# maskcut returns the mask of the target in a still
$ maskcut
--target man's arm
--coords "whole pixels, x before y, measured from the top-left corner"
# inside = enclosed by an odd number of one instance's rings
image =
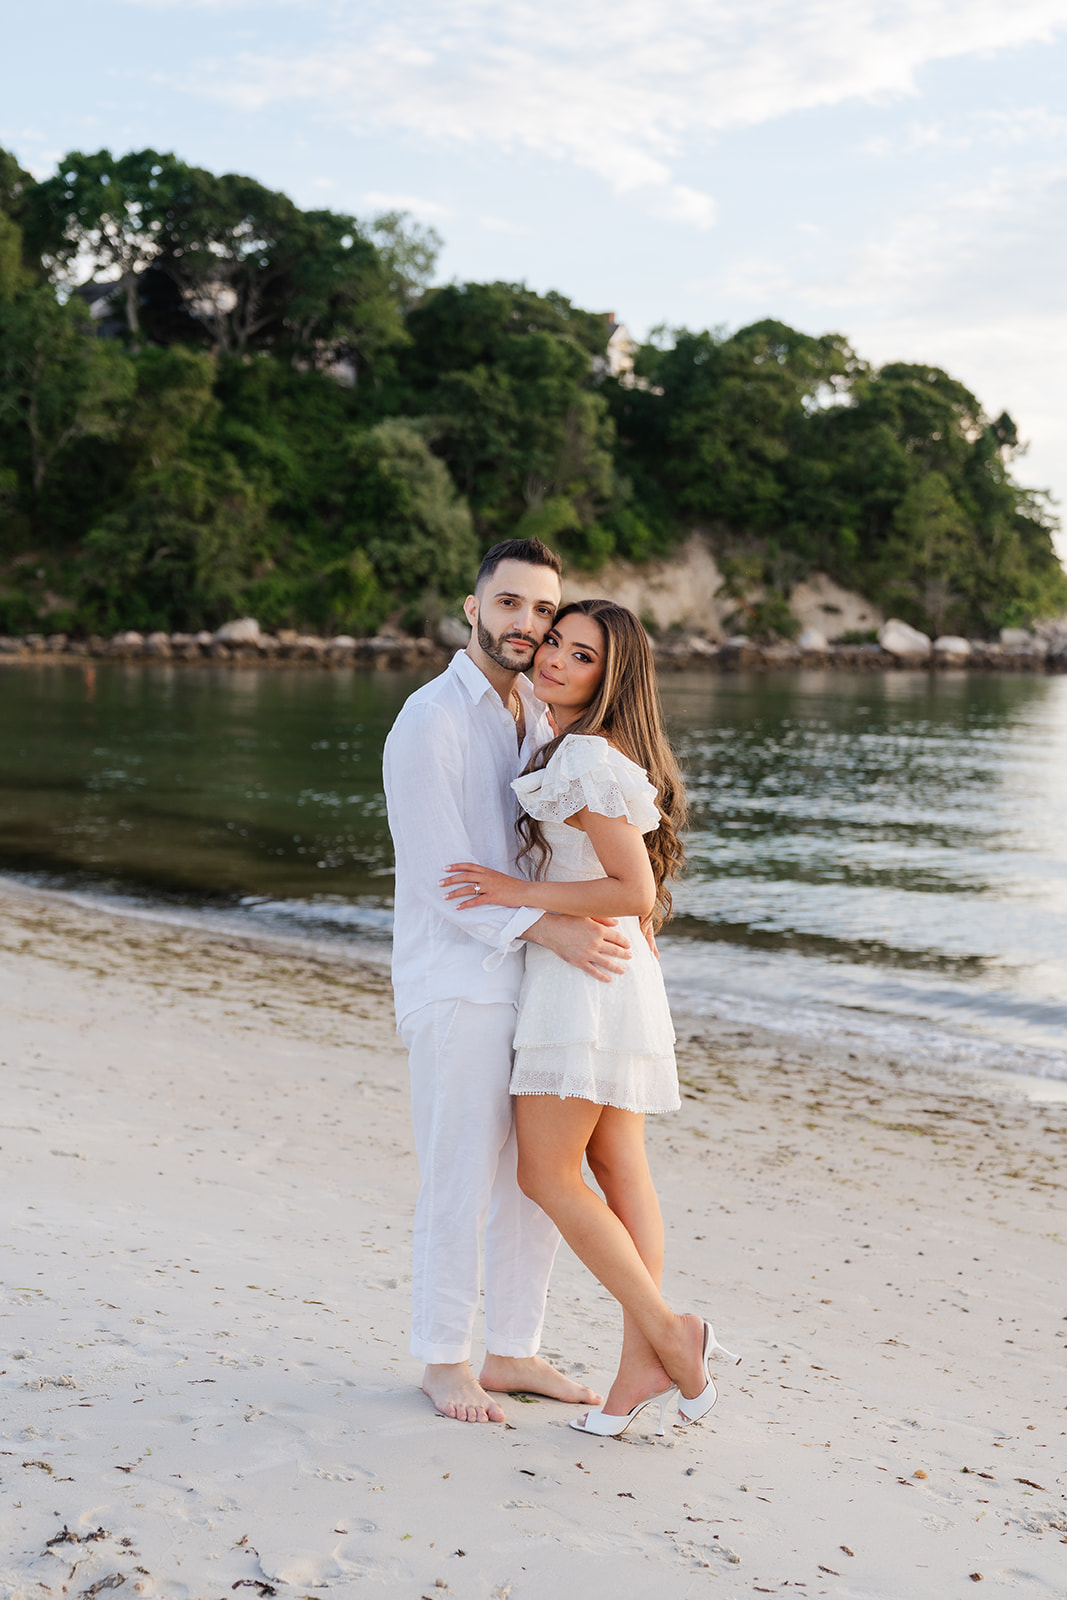
[[[626,969],[625,964],[631,957],[630,942],[615,926],[590,919],[548,913],[526,929],[521,938],[549,949],[560,958],[602,982],[610,982],[613,974],[622,974]]]
[[[541,915],[536,908],[511,909],[486,906],[465,914],[442,896],[439,885],[445,865],[452,860],[469,859],[476,852],[462,815],[464,749],[460,734],[442,708],[430,704],[407,707],[386,742],[383,771],[389,822],[397,860],[416,895],[467,935],[489,947],[489,959],[499,960],[516,948],[523,931]]]

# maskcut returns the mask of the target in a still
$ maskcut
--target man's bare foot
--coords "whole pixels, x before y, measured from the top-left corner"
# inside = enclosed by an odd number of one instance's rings
[[[591,1389],[559,1372],[538,1356],[527,1358],[510,1358],[487,1353],[479,1379],[486,1390],[501,1392],[523,1392],[536,1394],[573,1404],[598,1405],[602,1397]]]
[[[451,1419],[474,1423],[505,1422],[505,1412],[475,1379],[469,1364],[465,1361],[451,1364],[431,1364],[426,1367],[422,1387],[423,1391],[431,1400],[440,1414]]]

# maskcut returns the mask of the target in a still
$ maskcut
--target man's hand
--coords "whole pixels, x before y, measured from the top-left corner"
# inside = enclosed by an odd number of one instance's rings
[[[625,972],[625,962],[631,959],[629,940],[620,932],[614,922],[547,914],[527,929],[523,938],[549,949],[563,960],[605,983],[612,981],[612,975]]]

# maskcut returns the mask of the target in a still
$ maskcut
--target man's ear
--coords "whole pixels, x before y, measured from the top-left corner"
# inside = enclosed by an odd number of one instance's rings
[[[472,628],[476,628],[478,605],[477,598],[473,595],[468,595],[464,602],[463,610],[468,622]]]

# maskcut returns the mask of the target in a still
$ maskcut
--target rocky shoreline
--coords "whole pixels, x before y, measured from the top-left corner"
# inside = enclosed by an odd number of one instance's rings
[[[264,633],[254,619],[244,618],[226,624],[215,632],[180,633],[121,631],[108,638],[96,634],[80,640],[61,633],[0,636],[0,663],[105,660],[161,664],[350,667],[365,669],[440,667],[466,642],[467,630],[451,619],[442,625],[435,637],[414,637],[396,631],[359,639],[348,635],[327,637],[282,630],[276,634]],[[881,671],[908,670],[960,671],[1067,672],[1067,625],[1061,622],[1030,631],[1005,629],[997,642],[948,636],[933,640],[893,618],[880,629],[877,643],[831,643],[814,629],[805,629],[797,642],[760,643],[739,635],[717,643],[699,634],[670,633],[652,641],[661,670],[709,669],[721,671],[820,668]]]

